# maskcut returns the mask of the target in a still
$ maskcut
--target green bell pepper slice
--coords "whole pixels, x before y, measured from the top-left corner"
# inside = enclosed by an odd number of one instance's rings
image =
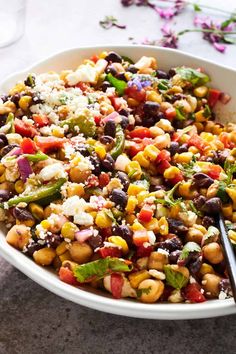
[[[117,125],[116,130],[116,143],[113,149],[111,150],[110,155],[111,155],[113,159],[115,159],[123,152],[125,144],[125,135],[123,130],[121,126],[122,125]]]

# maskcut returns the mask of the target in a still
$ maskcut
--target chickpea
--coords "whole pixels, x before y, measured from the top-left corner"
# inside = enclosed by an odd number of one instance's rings
[[[33,253],[33,257],[36,263],[43,266],[47,266],[51,264],[56,256],[56,254],[55,250],[51,248],[45,247]]]
[[[6,241],[11,245],[17,249],[22,250],[28,243],[31,236],[30,228],[25,225],[21,224],[19,225],[14,225],[8,232],[6,237]]]
[[[186,238],[187,241],[195,242],[199,244],[201,244],[203,236],[204,236],[203,232],[201,230],[197,229],[194,227],[190,227],[187,233]]]
[[[150,269],[163,270],[165,264],[166,265],[168,262],[168,256],[167,254],[156,251],[157,252],[151,252],[150,256],[149,257],[148,264],[148,268]]]
[[[163,294],[164,288],[164,284],[161,280],[157,280],[147,279],[140,283],[138,288],[139,290],[143,290],[145,289],[147,291],[143,291],[140,297],[140,299],[142,302],[149,303],[153,303],[157,301],[161,296]]]
[[[202,285],[204,290],[207,297],[212,298],[217,298],[219,294],[220,290],[219,288],[219,284],[222,278],[214,274],[212,274],[208,273],[210,274],[205,274],[202,279]]]
[[[90,170],[80,171],[79,167],[77,166],[70,168],[70,170],[69,175],[72,182],[79,183],[84,182],[88,177],[91,173],[91,171]]]
[[[93,254],[93,251],[91,247],[86,243],[81,243],[77,241],[73,241],[69,246],[69,250],[72,260],[80,264],[87,263],[91,258]]]
[[[170,136],[167,132],[166,134],[157,136],[155,138],[155,144],[154,144],[157,148],[161,150],[166,148],[170,146]]]
[[[223,255],[222,250],[219,244],[215,242],[212,242],[203,247],[203,252],[204,258],[213,264],[217,264],[223,261]]]
[[[143,258],[139,258],[137,261],[137,263],[138,269],[143,270],[143,269],[147,269],[148,267],[148,262],[149,258],[147,257],[141,257]]]
[[[189,279],[190,275],[188,268],[180,266],[173,264],[172,265],[168,265],[168,267],[170,267],[173,271],[181,273],[185,278]]]

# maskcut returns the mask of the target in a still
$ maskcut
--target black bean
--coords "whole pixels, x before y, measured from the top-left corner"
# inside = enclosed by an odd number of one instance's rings
[[[128,176],[125,172],[119,171],[116,174],[116,175],[119,179],[121,183],[123,186],[124,191],[127,191],[128,188],[130,183],[130,180]]]
[[[12,196],[12,192],[8,190],[0,189],[0,202],[4,202],[8,200]]]
[[[213,218],[209,216],[204,216],[202,220],[202,224],[206,229],[210,228],[208,227],[211,226],[215,225],[215,221],[214,218]]]
[[[164,72],[166,71],[160,70],[156,70],[156,77],[160,79],[169,79],[169,77],[168,73]]]
[[[202,256],[197,255],[195,258],[194,260],[194,258],[188,263],[188,267],[191,273],[194,274],[198,273],[199,272],[202,265]]]
[[[123,191],[123,190],[116,188],[118,189],[113,189],[111,197],[111,199],[115,204],[116,206],[120,206],[121,209],[124,209],[126,206],[128,197],[127,196],[126,192]]]
[[[101,85],[101,87],[100,87],[103,92],[106,92],[107,88],[111,87],[111,85],[108,81],[104,81]]]
[[[109,73],[113,75],[114,76],[118,75],[117,74],[117,70],[112,66],[114,65],[108,65],[105,70],[105,73],[108,74]]]
[[[105,135],[104,135],[99,138],[101,139],[99,139],[102,144],[107,145],[112,145],[114,144],[114,140],[111,136]]]
[[[91,235],[93,236],[89,237],[87,241],[90,246],[94,249],[98,248],[99,247],[103,244],[103,239],[101,235],[96,235],[98,236]]]
[[[33,216],[27,209],[19,207],[15,207],[14,209],[13,207],[13,216],[20,221],[34,220]]]
[[[4,143],[2,139],[0,139],[0,149],[4,147],[5,144]]]
[[[4,94],[0,96],[0,98],[3,102],[4,104],[9,98],[9,96]]]
[[[32,257],[34,252],[39,250],[43,248],[44,247],[46,246],[44,245],[39,244],[36,242],[31,242],[27,247],[27,252],[25,253]]]
[[[144,113],[150,116],[153,116],[157,114],[160,108],[160,105],[156,102],[150,101],[146,101],[143,106],[143,109]]]
[[[131,247],[133,242],[133,231],[126,225],[117,225],[112,227],[112,234],[115,235],[120,236],[124,239],[125,239],[129,247]]]
[[[169,263],[174,264],[176,264],[181,253],[181,252],[180,250],[176,250],[172,252],[171,252],[169,256]]]
[[[13,149],[17,147],[19,147],[19,145],[17,144],[10,144],[6,146],[1,149],[1,156],[5,156],[7,154]]]
[[[201,210],[204,205],[206,201],[206,197],[205,197],[201,195],[193,199],[194,206],[199,210]]]
[[[6,123],[7,118],[7,114],[1,114],[0,117],[0,127],[4,126]]]
[[[108,62],[112,62],[116,63],[114,62],[121,63],[122,61],[122,57],[118,54],[114,52],[109,52],[107,56],[106,55],[105,60],[107,60]]]
[[[105,123],[104,130],[104,135],[107,135],[113,137],[111,138],[115,138],[116,132],[116,124],[113,120],[109,120]]]
[[[183,245],[181,240],[177,237],[173,237],[173,238],[165,240],[165,241],[157,243],[158,248],[166,249],[167,250],[171,252],[173,251],[182,249]]]
[[[40,94],[35,94],[37,93],[33,94],[32,99],[32,105],[40,104],[44,103],[44,100],[38,95]]]
[[[150,185],[149,191],[151,192],[160,191],[158,190],[163,190],[164,189],[165,191],[166,187],[167,186],[159,185]]]
[[[31,74],[30,73],[24,82],[26,86],[33,87],[35,86],[35,76]]]
[[[4,143],[4,145],[8,145],[8,140],[5,134],[4,133],[0,133],[0,138]]]
[[[224,292],[224,294],[225,292],[227,296],[231,296],[232,297],[233,295],[230,282],[229,279],[225,278],[226,279],[222,279],[219,284],[219,290]]]
[[[155,117],[143,117],[142,121],[139,123],[146,127],[150,127],[154,126],[156,122]],[[135,116],[136,124],[136,126],[137,124],[138,126],[137,121]]]
[[[89,159],[93,167],[93,171],[92,169],[93,174],[96,174],[94,175],[99,176],[101,173],[101,166],[100,159],[96,156],[90,156]]]
[[[181,153],[188,152],[188,145],[186,143],[182,144],[179,148],[178,153]]]
[[[207,188],[212,184],[214,183],[214,180],[206,174],[204,173],[198,172],[193,175],[193,181],[196,187],[199,188]]]
[[[137,74],[138,70],[134,65],[130,65],[127,69],[126,71],[130,72],[135,74],[136,72]]]
[[[221,165],[222,166],[223,166],[227,157],[228,157],[230,153],[228,150],[225,150],[217,152],[217,154],[215,155],[218,155],[214,158],[214,162]]]
[[[115,162],[111,155],[107,153],[104,159],[105,160],[101,160],[101,164],[103,168],[107,171],[113,171],[114,169]]]
[[[179,148],[179,144],[178,142],[174,142],[174,141],[170,143],[170,145],[169,149],[168,149],[171,155],[172,156],[173,156],[178,152]]]
[[[213,197],[215,198],[211,198],[206,201],[202,209],[205,212],[211,214],[218,214],[221,210],[221,205],[222,207],[221,200],[221,199],[217,197]]]
[[[122,116],[120,116],[121,120],[120,124],[124,130],[125,129],[127,128],[129,124],[129,120],[128,117],[120,115]]]
[[[125,109],[122,109],[117,112],[120,114],[120,115],[128,117],[130,114],[130,112],[129,111]]]
[[[180,236],[181,236],[185,235],[188,230],[188,229],[181,220],[174,219],[172,218],[168,218],[169,232],[172,233],[176,234]]]
[[[186,97],[185,95],[178,93],[179,94],[174,94],[170,99],[169,101],[172,103],[173,103]]]
[[[13,96],[12,95],[10,99],[17,107],[19,102],[19,101],[21,97],[21,94],[17,93],[15,94]]]
[[[127,81],[125,74],[126,73],[118,73],[116,76],[116,78],[123,81]]]
[[[47,237],[46,235],[45,240],[46,244],[53,248],[57,248],[60,245],[63,240],[63,239],[60,235],[54,234],[47,234]]]
[[[172,77],[175,75],[176,75],[176,70],[173,68],[172,67],[169,71],[169,76]]]

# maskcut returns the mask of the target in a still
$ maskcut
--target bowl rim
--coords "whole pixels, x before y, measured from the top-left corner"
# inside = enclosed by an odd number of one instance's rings
[[[191,319],[221,316],[236,313],[236,307],[233,299],[217,300],[210,300],[203,303],[195,304],[188,304],[184,303],[176,304],[165,303],[147,304],[130,300],[117,300],[110,297],[89,292],[72,286],[62,282],[57,276],[53,276],[47,269],[41,267],[21,252],[13,248],[6,243],[4,236],[0,236],[0,253],[7,261],[41,286],[66,299],[90,308],[114,314],[132,317],[151,319],[164,319],[168,320],[179,319]],[[94,51],[103,50],[120,50],[129,51],[135,49],[143,50],[147,51],[150,50],[158,52],[164,52],[170,54],[176,54],[184,57],[191,58],[200,62],[232,72],[236,75],[236,69],[219,64],[212,61],[177,50],[167,48],[155,47],[148,45],[124,45],[103,45],[76,47],[69,48],[65,50],[56,52],[43,59],[39,60],[26,68],[15,72],[2,79],[0,83],[0,88],[15,77],[22,75],[46,63],[63,55],[78,51],[78,53],[84,51],[94,49]]]

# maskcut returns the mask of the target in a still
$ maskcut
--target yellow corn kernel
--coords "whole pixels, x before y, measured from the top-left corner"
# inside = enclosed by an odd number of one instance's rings
[[[66,252],[68,249],[68,243],[65,241],[63,241],[56,249],[56,254],[59,256]]]
[[[231,219],[233,214],[233,208],[232,204],[228,204],[226,205],[222,205],[222,211],[225,218]]]
[[[161,217],[159,221],[158,220],[159,229],[159,233],[162,235],[167,235],[169,233],[169,229],[168,224],[166,217]]]
[[[146,223],[143,223],[143,227],[144,226],[146,230],[151,231],[158,232],[159,230],[159,223],[157,219],[156,218],[152,218],[152,220]]]
[[[75,196],[73,195],[83,196],[85,193],[84,188],[82,184],[72,183],[74,184],[72,184],[68,187],[67,192],[68,197]]]
[[[74,223],[70,222],[65,222],[62,227],[61,232],[61,234],[63,238],[67,238],[71,240],[74,240],[75,234],[75,233],[78,229],[76,225]]]
[[[95,211],[90,211],[89,213],[95,220],[95,218],[97,214],[97,212]]]
[[[4,172],[0,177],[0,183],[2,183],[6,181],[6,177]]]
[[[125,172],[131,177],[134,179],[139,180],[142,174],[142,170],[140,165],[138,161],[132,161],[128,163],[125,168]]]
[[[153,145],[149,145],[145,147],[144,152],[144,157],[152,161],[155,161],[160,151],[160,150]]]
[[[88,142],[86,143],[93,146],[94,144],[95,146],[96,140],[92,138],[88,138],[86,142]]]
[[[170,208],[169,215],[169,217],[173,218],[177,218],[178,215],[180,211],[180,207],[178,204],[173,206]]]
[[[192,181],[186,181],[188,182],[183,182],[180,184],[178,189],[180,196],[190,199],[196,196],[197,195],[197,191],[195,190],[191,190],[192,187],[191,182]]]
[[[204,130],[204,128],[203,124],[199,122],[195,122],[194,125],[196,127],[199,134]]]
[[[122,237],[118,236],[110,236],[109,238],[108,236],[108,241],[122,248],[122,252],[125,254],[126,254],[130,251],[129,250],[127,243]]]
[[[134,196],[129,196],[128,199],[127,204],[125,209],[128,214],[132,214],[133,213],[135,209],[138,204],[138,201],[136,197]]]
[[[133,161],[138,161],[140,165],[141,166],[145,168],[148,168],[150,164],[149,160],[146,159],[144,155],[144,153],[145,152],[141,151],[133,157]]]
[[[142,270],[137,272],[136,272],[129,275],[128,278],[132,287],[136,289],[143,280],[151,278],[151,277],[148,271],[146,270]]]
[[[31,219],[27,220],[21,221],[17,219],[16,220],[16,224],[21,225],[19,224],[23,224],[28,227],[31,227],[35,225],[35,221]]]
[[[139,192],[137,196],[138,206],[141,206],[145,198],[146,198],[150,195],[149,194],[145,189],[145,191],[141,191],[140,194]]]
[[[226,190],[227,193],[232,200],[233,202],[233,208],[235,211],[236,207],[236,189],[230,188],[227,187]]]
[[[60,127],[55,127],[52,131],[52,135],[59,138],[63,138],[64,136],[64,129]]]
[[[29,210],[36,219],[41,221],[42,219],[43,221],[44,216],[44,212],[43,208],[39,205],[35,203],[30,203],[29,206]]]
[[[194,154],[197,154],[199,151],[199,149],[194,146],[190,146],[192,147],[189,147],[188,151],[189,149],[189,153],[190,152]]]
[[[154,138],[158,136],[163,135],[165,134],[164,130],[156,126],[152,126],[154,127],[150,127],[150,130],[149,128],[152,137]]]
[[[71,255],[70,257],[70,252],[67,250],[66,252],[60,255],[59,256],[60,261],[63,262],[68,260],[72,260]]]
[[[132,98],[128,98],[127,101],[128,105],[131,107],[136,107],[140,104],[139,101],[136,100]]]
[[[205,97],[208,92],[208,88],[205,86],[200,86],[196,88],[195,88],[193,92],[195,96],[201,98]]]
[[[134,222],[131,227],[132,230],[135,231],[141,230],[145,230],[145,228],[142,224],[137,221],[134,221]]]
[[[175,154],[174,159],[175,162],[178,163],[188,163],[192,160],[193,154],[192,152],[184,152],[180,154]]]
[[[146,96],[146,100],[149,101],[160,103],[162,102],[162,96],[155,91],[147,91]]]
[[[104,51],[100,53],[99,56],[100,59],[103,59],[107,57],[108,53],[107,51]]]
[[[0,165],[0,177],[5,171],[5,167],[1,162]]]
[[[232,230],[229,230],[228,233],[230,240],[234,241],[235,243],[236,241],[236,232]]]
[[[27,111],[32,100],[32,97],[30,96],[24,95],[26,96],[22,96],[19,101],[19,106],[23,111]]]
[[[127,216],[126,214],[125,220],[126,218],[126,223],[132,225],[134,222],[136,218],[136,216],[132,214],[128,214]]]
[[[207,120],[207,117],[204,116],[204,110],[201,110],[195,113],[195,121],[199,123],[204,122]]]
[[[108,217],[104,211],[99,211],[96,216],[95,220],[95,224],[100,228],[104,228],[113,226],[112,225],[112,221],[111,218]]]
[[[212,133],[216,135],[219,135],[221,132],[222,134],[223,128],[216,124],[215,124],[213,128],[212,129]]]
[[[141,185],[136,185],[132,183],[130,183],[130,184],[127,191],[128,195],[129,196],[133,195],[135,196],[139,194],[140,192],[145,191],[146,191],[145,187]]]
[[[45,219],[46,220],[42,220],[40,224],[45,230],[49,229],[51,225],[49,221]]]
[[[200,137],[204,140],[208,142],[212,142],[215,138],[213,134],[206,132],[202,132],[200,135]]]
[[[210,273],[211,274],[215,274],[215,272],[212,266],[206,263],[203,263],[201,266],[200,270],[199,272],[202,277],[206,274]]]
[[[173,178],[178,174],[179,174],[180,170],[176,166],[172,166],[168,168],[164,171],[164,175],[163,173],[164,178],[168,179],[172,179]]]
[[[22,82],[21,82],[17,84],[11,89],[10,88],[9,94],[12,95],[13,95],[20,92],[24,91],[26,88],[25,84]]]
[[[106,154],[106,150],[103,146],[99,145],[97,146],[95,146],[95,150],[96,154],[100,157],[99,158],[103,160],[105,158]]]

